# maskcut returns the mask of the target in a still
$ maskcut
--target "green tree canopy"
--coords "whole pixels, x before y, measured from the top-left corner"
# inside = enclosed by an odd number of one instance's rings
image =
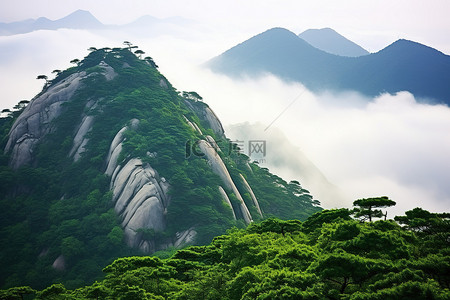
[[[354,210],[354,216],[361,219],[361,221],[369,220],[370,223],[374,217],[380,218],[384,216],[385,220],[387,217],[387,211],[384,215],[379,208],[383,208],[393,206],[397,203],[391,200],[385,196],[381,196],[383,197],[367,198],[359,199],[353,202],[353,206],[357,206]]]

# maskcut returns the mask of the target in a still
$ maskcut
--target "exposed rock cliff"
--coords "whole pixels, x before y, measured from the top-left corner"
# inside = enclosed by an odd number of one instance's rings
[[[71,75],[65,79],[51,86],[45,91],[32,100],[18,118],[10,130],[8,142],[5,148],[5,152],[11,152],[10,166],[15,169],[33,162],[33,152],[40,139],[52,131],[53,127],[52,121],[56,118],[60,116],[64,109],[63,103],[69,101],[80,86],[82,80],[86,74],[85,72],[80,72]]]
[[[121,217],[127,244],[131,247],[137,247],[146,252],[155,252],[155,246],[151,241],[142,239],[142,231],[148,229],[160,232],[164,230],[166,226],[165,215],[170,199],[167,194],[169,186],[164,178],[160,178],[157,172],[148,164],[143,165],[141,159],[133,158],[126,163],[123,167],[117,166],[118,170],[115,175],[111,179],[111,186],[113,193],[113,200],[115,204],[115,211]]]
[[[254,205],[256,208],[258,212],[262,219],[263,216],[259,203],[253,191],[250,186],[246,180],[243,176],[242,174],[239,174],[244,184],[245,189],[247,190],[251,197]]]
[[[193,102],[189,100],[185,99],[185,103],[191,110],[195,112],[198,117],[208,125],[218,137],[224,137],[224,130],[221,122],[217,116],[209,106],[201,102]]]
[[[221,158],[216,151],[213,146],[204,140],[200,140],[198,143],[200,149],[206,156],[209,162],[214,173],[220,176],[225,186],[230,190],[231,190],[238,200],[240,204],[240,208],[243,218],[247,224],[253,221],[252,217],[240,193],[232,179],[226,167]]]
[[[204,114],[203,115],[204,117],[208,122],[211,128],[213,129],[214,133],[218,135],[219,136],[223,136],[224,134],[224,130],[222,125],[218,117],[217,116],[210,107],[206,107],[204,110]]]
[[[88,75],[85,71],[77,72],[54,84],[52,84],[30,102],[16,121],[10,131],[8,141],[4,151],[11,154],[10,166],[15,169],[25,165],[33,163],[33,152],[36,146],[42,138],[54,130],[52,121],[59,117],[65,110],[63,104],[72,100],[75,93],[82,85],[82,80],[88,76],[99,74],[94,72]],[[73,141],[73,146],[69,154],[76,162],[79,158],[89,140],[85,136],[91,129],[95,118],[87,115],[83,113]],[[107,81],[112,80],[118,75],[111,66],[102,61],[99,65],[102,70],[101,72]],[[95,108],[96,102],[92,99],[86,103],[85,111]]]

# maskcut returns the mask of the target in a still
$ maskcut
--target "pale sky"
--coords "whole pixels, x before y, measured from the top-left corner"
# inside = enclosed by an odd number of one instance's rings
[[[254,35],[273,27],[284,27],[298,34],[307,29],[330,27],[372,52],[376,52],[399,38],[410,39],[433,47],[450,55],[450,19],[447,15],[450,11],[450,0],[398,0],[394,1],[384,0],[371,1],[357,0],[336,1],[332,0],[301,1],[295,0],[253,0],[249,1],[231,0],[223,1],[189,0],[87,0],[0,0],[0,22],[10,22],[43,16],[53,19],[61,18],[78,9],[88,10],[102,22],[108,24],[117,24],[129,22],[143,15],[150,15],[161,18],[176,16],[180,16],[198,21],[208,26],[218,27],[241,34],[248,33]]]

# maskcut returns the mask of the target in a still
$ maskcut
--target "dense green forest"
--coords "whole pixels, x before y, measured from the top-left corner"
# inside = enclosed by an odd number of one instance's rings
[[[124,241],[124,231],[114,207],[109,176],[105,174],[105,162],[111,142],[118,131],[127,126],[119,163],[124,164],[135,156],[149,164],[170,184],[169,192],[171,200],[165,216],[167,225],[164,231],[137,229],[143,238],[160,245],[169,244],[171,238],[181,231],[195,228],[197,235],[193,245],[204,245],[233,227],[244,228],[246,224],[237,212],[234,220],[230,207],[223,201],[218,188],[222,183],[205,158],[199,155],[186,156],[186,143],[212,136],[223,150],[219,153],[255,221],[272,217],[303,220],[321,209],[318,202],[296,181],[287,182],[254,163],[236,149],[231,141],[224,136],[218,136],[197,112],[208,106],[195,91],[183,93],[176,90],[158,70],[158,65],[149,57],[141,58],[142,52],[133,53],[129,47],[94,49],[82,60],[73,59],[74,66],[64,71],[55,70],[57,76],[50,81],[44,74],[37,77],[46,81],[43,90],[28,105],[42,95],[46,96],[53,87],[70,79],[72,75],[83,74],[80,86],[72,97],[63,103],[63,113],[51,123],[49,133],[42,138],[33,151],[33,162],[16,169],[10,167],[11,153],[3,151],[8,140],[10,129],[27,107],[27,101],[21,101],[16,108],[0,121],[0,288],[27,285],[39,290],[53,283],[63,283],[68,289],[84,286],[102,278],[102,268],[118,257],[146,254],[138,249],[128,247]],[[75,161],[69,156],[75,135],[83,115],[95,117],[92,130],[87,133],[88,141],[79,160]],[[245,189],[241,176],[250,184],[263,212],[263,219],[257,212],[250,195]],[[104,65],[111,67],[116,74],[114,78],[107,80]],[[239,207],[239,201],[227,190],[233,208]],[[193,130],[186,122],[185,117],[196,124],[202,133]],[[160,251],[161,256],[169,255],[175,251],[173,246]],[[139,126],[135,128],[129,125],[132,119],[139,120]],[[65,263],[55,267],[63,258]]]
[[[91,285],[72,290],[68,289],[61,284],[54,284],[40,291],[36,291],[26,286],[12,288],[1,292],[1,299],[18,299],[22,296],[39,299],[384,299],[450,299],[450,225],[448,213],[438,214],[416,208],[392,220],[382,220],[370,222],[361,221],[367,217],[374,218],[378,213],[376,208],[378,204],[367,209],[355,201],[356,209],[352,211],[345,209],[324,210],[316,213],[303,222],[296,220],[283,221],[273,218],[249,225],[246,229],[231,229],[226,235],[218,236],[207,246],[193,246],[176,252],[169,258],[162,259],[154,256],[119,258],[103,269],[105,278]]]

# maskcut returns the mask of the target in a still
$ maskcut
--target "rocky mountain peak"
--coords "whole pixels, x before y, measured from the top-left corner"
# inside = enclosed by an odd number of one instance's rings
[[[93,49],[83,60],[74,60],[74,66],[61,72],[53,79],[47,81],[42,91],[13,119],[8,131],[2,127],[0,132],[9,132],[0,139],[4,148],[0,175],[1,205],[8,208],[4,213],[22,215],[18,207],[40,207],[24,217],[27,221],[23,225],[31,228],[33,232],[28,239],[32,247],[40,248],[41,257],[28,256],[29,265],[41,274],[43,264],[36,259],[48,261],[47,267],[69,275],[71,268],[80,268],[83,262],[93,258],[106,262],[120,255],[151,253],[193,244],[204,244],[234,226],[242,227],[252,222],[271,216],[305,218],[319,209],[309,194],[292,191],[289,184],[277,176],[249,161],[249,157],[237,151],[232,142],[226,137],[221,123],[214,112],[196,92],[178,92],[159,71],[156,63],[142,51],[136,52],[128,42],[125,48],[112,48]],[[14,241],[20,237],[14,230],[2,238]],[[17,219],[0,216],[8,222],[12,227]],[[13,260],[7,263],[6,269],[14,268],[15,264]]]

